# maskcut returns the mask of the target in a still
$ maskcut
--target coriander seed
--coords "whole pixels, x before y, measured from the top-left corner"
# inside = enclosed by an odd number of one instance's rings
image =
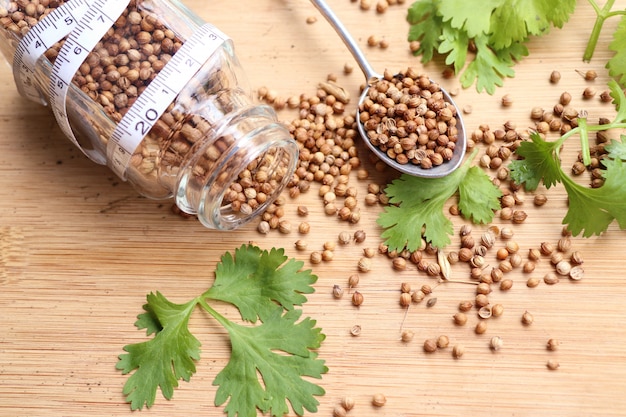
[[[341,299],[343,297],[344,291],[341,286],[340,286],[336,284],[333,287],[332,291],[333,297],[337,299]]]
[[[403,330],[401,334],[401,341],[407,343],[413,340],[414,336],[414,332],[410,330]]]
[[[301,222],[298,227],[298,230],[300,234],[308,234],[310,230],[310,224],[307,222]]]
[[[500,290],[503,291],[507,291],[511,289],[513,285],[513,280],[509,279],[505,279],[500,282]]]
[[[358,262],[357,266],[360,272],[369,272],[371,269],[371,260],[368,258],[362,257]]]
[[[349,411],[353,409],[355,405],[355,400],[351,397],[343,397],[341,401],[341,406],[347,411]]]
[[[498,317],[502,316],[503,312],[504,312],[504,308],[502,304],[495,304],[492,308],[492,313],[493,317]]]
[[[584,276],[584,269],[579,265],[572,267],[569,273],[569,278],[575,281],[581,280]]]
[[[453,357],[457,359],[462,357],[465,352],[465,349],[463,345],[455,345],[452,350],[452,353]]]
[[[534,319],[533,315],[530,312],[526,311],[522,314],[521,320],[524,325],[529,325],[533,323]]]
[[[480,308],[478,312],[478,316],[483,319],[487,319],[491,317],[493,314],[493,308],[488,306],[484,306]]]
[[[434,339],[426,339],[424,342],[423,347],[424,351],[428,353],[432,353],[436,351],[437,349],[437,341]]]
[[[361,230],[357,230],[354,234],[354,239],[356,243],[360,243],[364,242],[366,238],[366,234],[365,231]]]
[[[547,343],[546,348],[551,351],[556,351],[558,348],[560,344],[561,343],[557,340],[559,339],[550,338]]]
[[[487,322],[484,320],[480,320],[476,325],[474,330],[476,334],[484,334],[487,330]]]
[[[372,405],[374,405],[376,407],[383,407],[386,403],[387,400],[384,394],[380,393],[378,393],[374,395],[372,399]]]
[[[338,237],[338,240],[340,244],[345,245],[349,244],[352,239],[352,235],[348,232],[346,231],[344,231],[340,233]]]
[[[322,259],[322,255],[319,251],[315,251],[310,254],[310,262],[313,264],[317,264],[321,263]]]
[[[440,335],[437,339],[437,346],[439,349],[443,349],[448,347],[449,345],[449,340],[448,336],[444,335]]]
[[[334,257],[334,254],[332,250],[327,250],[329,249],[322,251],[322,260],[326,262],[332,261]]]
[[[358,291],[355,291],[352,296],[352,304],[355,306],[361,306],[364,300],[364,298],[362,294]]]
[[[349,289],[350,288],[354,288],[358,286],[360,279],[359,275],[357,274],[353,274],[349,277],[348,282]]]
[[[544,282],[549,285],[553,285],[558,283],[559,282],[559,278],[557,274],[553,272],[550,272],[544,275]]]
[[[295,246],[296,250],[301,251],[303,251],[307,249],[307,242],[301,239],[295,242]]]
[[[503,346],[503,342],[502,338],[498,336],[494,336],[490,341],[490,348],[494,351],[499,351]]]
[[[347,411],[344,407],[340,406],[336,406],[333,410],[333,417],[346,417],[347,415]]]
[[[360,325],[353,325],[350,330],[350,334],[355,337],[359,336],[361,334],[362,328]]]
[[[400,271],[406,270],[406,260],[403,258],[401,257],[397,257],[393,259],[392,264],[393,269]]]
[[[461,326],[465,325],[467,322],[467,316],[465,313],[461,312],[458,312],[453,315],[453,319],[455,324]]]
[[[549,370],[557,370],[560,366],[560,365],[557,360],[551,359],[547,361],[546,365]]]
[[[401,293],[400,297],[399,302],[402,307],[406,307],[410,306],[412,300],[411,295],[412,294],[406,293]]]
[[[561,75],[559,71],[555,70],[551,72],[549,80],[550,80],[550,83],[555,84],[556,84],[560,81],[561,77]]]
[[[540,283],[540,281],[539,279],[535,277],[532,277],[528,279],[526,284],[528,288],[533,288],[537,287]]]

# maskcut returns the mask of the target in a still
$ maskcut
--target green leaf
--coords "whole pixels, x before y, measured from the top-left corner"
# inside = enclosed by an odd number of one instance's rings
[[[486,91],[489,94],[494,94],[496,87],[502,86],[504,77],[514,77],[514,70],[511,68],[513,64],[510,60],[504,60],[493,52],[493,50],[488,46],[486,37],[482,36],[475,39],[476,49],[476,54],[475,58],[468,66],[460,78],[461,83],[464,88],[467,88],[476,82],[476,88],[478,92]]]
[[[213,384],[219,386],[215,400],[217,407],[228,401],[225,411],[229,417],[257,417],[257,409],[275,416],[282,416],[288,412],[288,400],[296,414],[303,415],[305,409],[311,412],[316,412],[319,403],[315,397],[325,394],[323,388],[303,378],[303,376],[319,379],[328,369],[312,350],[318,348],[325,337],[319,328],[315,328],[316,322],[308,318],[296,323],[302,313],[298,310],[291,310],[282,315],[280,311],[274,311],[262,325],[252,327],[229,323],[225,325],[231,338],[232,351],[229,363],[217,376]]]
[[[455,73],[459,73],[465,65],[467,57],[469,41],[468,37],[464,32],[456,33],[449,25],[445,25],[443,29],[443,33],[441,37],[442,40],[437,51],[442,55],[446,55],[445,64],[454,66]]]
[[[619,82],[622,86],[626,86],[626,15],[622,15],[621,19],[613,35],[613,39],[609,45],[609,49],[615,53],[613,57],[607,62],[606,67],[609,71],[609,73],[612,77],[616,77]]]
[[[494,212],[500,208],[499,198],[503,195],[499,188],[493,186],[491,179],[484,171],[478,167],[471,167],[468,171],[464,179],[460,184],[459,189],[459,208],[462,214],[467,218],[471,219],[473,223],[490,223],[494,216]]]
[[[440,44],[440,38],[443,32],[444,24],[440,16],[437,15],[437,8],[440,2],[439,0],[417,0],[411,6],[408,11],[407,20],[410,25],[408,41],[420,41],[420,46],[418,50],[413,53],[416,55],[422,55],[422,62],[426,63],[432,59]]]
[[[621,141],[619,141],[612,139],[610,143],[605,146],[605,149],[608,153],[608,157],[611,159],[619,159],[626,162],[626,136],[622,135],[620,136]]]
[[[509,165],[511,178],[519,184],[524,184],[527,190],[532,191],[536,189],[542,180],[548,189],[549,188],[562,180],[562,175],[560,162],[556,154],[556,149],[560,146],[560,142],[548,142],[543,140],[536,132],[531,135],[531,141],[522,142],[516,153],[525,159],[512,161]]]
[[[446,0],[440,2],[439,10],[444,22],[450,21],[451,25],[454,29],[460,29],[466,32],[470,38],[488,34],[490,31],[490,26],[491,16],[493,12],[497,7],[501,6],[502,0],[484,0],[478,1],[456,0]]]
[[[195,299],[185,304],[175,304],[169,301],[159,292],[147,295],[148,304],[144,308],[147,314],[139,315],[138,326],[155,331],[160,328],[152,340],[125,346],[124,350],[128,353],[120,355],[116,368],[121,370],[125,374],[135,371],[129,378],[124,386],[123,391],[131,405],[131,410],[142,409],[145,404],[149,409],[154,403],[157,391],[160,387],[165,399],[171,399],[180,379],[188,381],[196,370],[195,363],[200,357],[200,343],[187,329],[189,318],[197,303]]]
[[[441,178],[423,178],[403,175],[386,187],[385,191],[389,198],[390,205],[378,216],[377,223],[385,229],[381,235],[390,251],[407,249],[413,251],[420,247],[422,237],[436,247],[442,248],[448,245],[453,231],[453,224],[444,214],[444,204],[459,191],[461,213],[476,222],[489,222],[494,215],[488,213],[489,207],[496,207],[499,192],[486,175],[481,175],[478,168],[471,168],[471,162],[477,152],[473,152],[466,162],[452,174]]]
[[[609,80],[608,85],[610,90],[610,94],[613,99],[613,103],[616,107],[617,113],[615,117],[614,122],[618,123],[622,122],[626,122],[626,96],[624,92],[615,80]]]
[[[264,321],[276,311],[289,310],[306,302],[306,297],[302,294],[309,294],[314,292],[312,285],[316,282],[317,278],[310,270],[300,271],[305,263],[293,259],[289,260],[284,254],[284,249],[273,249],[269,252],[250,245],[245,245],[235,251],[234,257],[229,253],[224,254],[216,269],[216,278],[212,287],[205,293],[206,297],[227,302],[236,306],[239,310],[243,319],[254,323],[258,319]]]
[[[564,185],[568,193],[569,209],[562,222],[568,225],[568,229],[575,235],[582,234],[585,238],[594,235],[599,235],[605,231],[613,220],[617,220],[621,229],[626,229],[626,180],[626,165],[619,158],[607,164],[604,184],[598,188],[588,188],[576,183],[568,177],[564,179]]]

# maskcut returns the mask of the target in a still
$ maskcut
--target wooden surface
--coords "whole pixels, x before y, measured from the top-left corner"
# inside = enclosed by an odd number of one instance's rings
[[[19,97],[8,65],[1,65],[0,74],[0,416],[124,416],[132,414],[121,393],[126,377],[114,368],[124,345],[145,339],[132,325],[149,291],[159,290],[176,303],[191,299],[211,285],[215,266],[222,254],[252,240],[264,248],[285,247],[288,255],[303,259],[319,277],[315,294],[310,296],[304,312],[317,319],[327,337],[319,353],[330,369],[321,382],[327,393],[320,400],[319,415],[328,417],[343,396],[354,396],[357,405],[349,416],[626,416],[626,331],[626,280],[623,257],[626,234],[614,224],[603,237],[573,239],[573,247],[584,254],[586,277],[578,283],[562,280],[558,285],[527,289],[523,273],[513,271],[514,288],[506,293],[496,290],[490,298],[505,305],[504,316],[490,320],[486,334],[477,337],[472,330],[477,318],[471,313],[467,326],[457,327],[450,320],[459,302],[473,297],[474,286],[450,283],[436,288],[437,304],[431,308],[419,303],[406,311],[398,305],[400,283],[409,281],[414,287],[437,282],[412,267],[401,273],[393,271],[385,256],[374,257],[372,273],[362,274],[359,288],[366,300],[360,308],[352,307],[348,296],[336,301],[330,295],[333,284],[346,285],[364,247],[377,247],[380,241],[375,219],[380,209],[363,206],[367,182],[384,182],[384,175],[373,173],[369,181],[350,180],[358,186],[363,215],[359,225],[349,225],[324,215],[316,189],[287,204],[286,219],[297,225],[296,205],[308,205],[312,232],[306,237],[310,249],[318,249],[342,230],[367,230],[366,242],[337,249],[333,262],[310,266],[307,253],[299,253],[292,247],[299,234],[260,236],[252,225],[236,232],[220,233],[204,229],[198,222],[181,219],[170,213],[170,204],[143,199],[106,169],[89,162],[64,138],[48,110]],[[344,64],[353,60],[322,17],[309,26],[304,20],[318,14],[307,1],[259,0],[248,2],[186,0],[191,9],[232,36],[253,88],[269,86],[284,96],[313,92],[330,71],[356,96],[363,78],[357,68],[349,77],[342,74]],[[591,121],[615,115],[612,106],[595,99],[583,102],[580,97],[585,86],[605,90],[607,47],[615,22],[608,21],[591,64],[582,63],[581,57],[593,23],[591,6],[581,0],[576,13],[566,27],[529,44],[530,56],[515,68],[517,75],[491,96],[464,89],[456,98],[459,106],[473,105],[473,112],[464,118],[469,132],[485,122],[496,129],[509,119],[521,127],[532,125],[528,115],[532,106],[552,107],[563,90],[573,94],[575,107],[588,109]],[[222,409],[213,407],[213,379],[229,360],[227,337],[214,321],[199,313],[192,317],[191,328],[204,345],[196,376],[176,390],[173,401],[165,401],[159,393],[154,408],[141,414],[156,416],[221,415]],[[357,2],[328,1],[362,45],[374,68],[398,70],[410,65],[422,68],[418,59],[408,54],[406,12],[408,5],[393,6],[383,15],[359,10]],[[524,208],[530,215],[525,224],[514,228],[523,253],[545,241],[557,242],[567,204],[562,186],[548,191],[548,205],[535,210],[528,194]],[[423,340],[443,334],[467,349],[462,359],[453,359],[449,348],[429,355],[422,351]],[[371,33],[390,40],[388,50],[364,47]],[[495,334],[503,338],[505,347],[495,354],[489,350],[487,341]],[[575,70],[595,69],[601,77],[588,85]],[[371,395],[380,392],[389,398],[381,410],[370,406]],[[416,334],[412,343],[399,342],[400,329],[411,329]],[[525,309],[534,313],[535,323],[525,327],[519,321]],[[549,353],[544,346],[550,337],[561,340],[560,350]],[[547,81],[553,68],[564,76],[556,87]],[[504,110],[499,104],[503,94],[510,94],[515,104]],[[439,78],[442,67],[432,63],[425,68],[433,78]],[[574,139],[564,153],[571,164],[578,142]],[[458,266],[453,269],[454,278],[467,280],[467,270]],[[557,371],[546,370],[546,361],[556,359],[561,365]],[[362,325],[361,337],[351,337],[348,330],[354,325]],[[457,80],[445,80],[448,90],[459,90]],[[544,259],[537,271],[539,277],[550,268]],[[293,115],[281,112],[281,119],[290,120]],[[455,217],[456,232],[463,222]]]

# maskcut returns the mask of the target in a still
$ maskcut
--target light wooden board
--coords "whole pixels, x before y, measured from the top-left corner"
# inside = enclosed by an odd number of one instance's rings
[[[614,224],[603,237],[573,239],[573,247],[585,254],[585,280],[527,289],[523,273],[513,272],[514,288],[506,294],[497,290],[490,297],[505,306],[504,316],[490,320],[486,335],[473,334],[474,314],[465,327],[455,327],[451,318],[459,302],[473,297],[473,286],[447,283],[436,288],[437,305],[429,309],[422,303],[406,311],[398,305],[400,283],[409,282],[415,287],[436,282],[411,267],[402,273],[393,271],[386,257],[376,256],[372,272],[362,275],[359,288],[366,300],[359,309],[351,306],[348,295],[337,301],[330,296],[333,284],[346,285],[364,247],[378,247],[381,231],[374,222],[381,208],[365,208],[359,225],[347,225],[325,215],[315,189],[287,205],[286,218],[297,226],[296,205],[308,205],[311,232],[306,238],[312,251],[343,230],[365,230],[368,236],[364,244],[338,248],[333,262],[310,266],[307,253],[297,253],[292,246],[299,234],[260,236],[251,225],[233,233],[210,232],[194,221],[184,220],[170,214],[169,204],[139,198],[130,186],[117,180],[109,170],[89,162],[63,137],[48,110],[19,98],[8,65],[0,66],[0,386],[0,416],[124,416],[132,414],[121,392],[126,379],[114,366],[124,345],[145,339],[132,325],[149,291],[159,290],[176,302],[187,301],[211,285],[215,266],[222,254],[252,240],[264,248],[284,247],[288,255],[304,260],[320,279],[304,310],[318,321],[327,337],[319,353],[330,369],[320,382],[328,394],[320,399],[319,415],[328,416],[343,396],[354,396],[357,405],[350,415],[371,416],[609,416],[626,415],[625,385],[626,291],[623,259],[625,236]],[[310,26],[304,21],[317,12],[307,1],[261,0],[244,2],[187,0],[190,8],[232,36],[253,88],[267,86],[286,96],[313,92],[330,71],[356,96],[363,79],[357,68],[351,76],[342,75],[343,64],[353,60],[322,17]],[[582,63],[581,57],[593,23],[591,6],[580,0],[577,12],[565,27],[529,44],[531,55],[515,68],[517,75],[491,96],[464,89],[456,98],[460,106],[472,105],[474,111],[465,117],[469,132],[485,122],[496,129],[509,119],[521,127],[532,125],[528,115],[532,106],[552,107],[565,89],[574,96],[574,105],[588,110],[591,120],[615,114],[611,106],[596,99],[584,102],[579,96],[587,85],[603,90],[608,79],[604,65],[613,22],[608,21],[591,64]],[[222,409],[213,407],[213,379],[228,361],[229,347],[224,331],[213,321],[198,312],[189,324],[203,344],[202,359],[190,383],[183,383],[169,402],[159,396],[148,416],[221,415]],[[371,33],[389,39],[389,49],[363,48],[376,69],[398,70],[410,65],[422,68],[419,60],[408,53],[406,14],[408,4],[390,7],[385,15],[360,11],[356,2],[329,1],[363,46]],[[537,211],[527,197],[528,222],[514,230],[522,251],[559,238],[567,203],[562,187],[548,191],[549,203]],[[422,340],[443,334],[466,347],[464,358],[454,361],[449,349],[425,355]],[[372,171],[370,181],[353,181],[362,200],[367,182],[384,182],[385,176]],[[504,348],[495,354],[489,350],[487,341],[495,334],[504,338]],[[574,70],[595,69],[601,76],[590,85]],[[389,398],[381,410],[370,406],[371,395],[380,392]],[[522,327],[519,317],[527,309],[536,316],[532,326]],[[548,352],[544,346],[550,337],[563,342],[558,352]],[[416,332],[412,343],[399,342],[401,328]],[[556,87],[546,80],[554,68],[564,76]],[[504,110],[499,104],[503,94],[510,94],[515,104]],[[548,359],[558,360],[562,367],[553,373],[545,368]],[[440,76],[441,67],[431,63],[426,69],[434,79]],[[467,279],[467,269],[455,266],[454,278]],[[360,338],[348,333],[353,324],[363,326]],[[564,153],[573,158],[577,145],[574,139]],[[443,81],[448,90],[459,89],[457,80]],[[538,268],[538,275],[549,269],[545,259]],[[456,230],[463,223],[455,217]],[[293,115],[282,113],[285,121]]]

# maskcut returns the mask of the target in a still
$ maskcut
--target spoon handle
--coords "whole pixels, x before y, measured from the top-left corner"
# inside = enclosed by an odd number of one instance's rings
[[[363,53],[354,39],[336,15],[330,8],[324,0],[311,0],[311,2],[331,25],[336,32],[340,37],[345,45],[349,50],[363,72],[368,82],[374,78],[379,78],[379,74],[375,72]]]

